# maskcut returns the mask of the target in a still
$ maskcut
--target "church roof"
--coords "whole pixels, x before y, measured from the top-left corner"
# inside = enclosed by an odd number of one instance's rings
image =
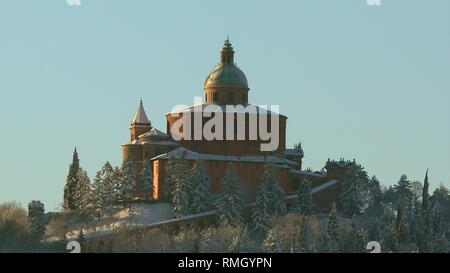
[[[152,128],[151,130],[139,136],[140,137],[154,136],[169,137],[167,134],[162,132],[155,128]]]
[[[173,158],[178,159],[184,155],[186,160],[195,160],[218,161],[241,162],[266,163],[270,163],[275,165],[281,168],[289,168],[289,164],[296,164],[296,163],[285,158],[280,156],[228,156],[222,155],[204,154],[195,152],[182,147],[179,147],[167,153],[152,158],[152,160]]]
[[[138,110],[132,121],[132,124],[142,125],[146,125],[150,126],[151,125],[149,120],[145,112],[142,101],[141,99],[140,104]]]
[[[223,113],[227,113],[230,106],[233,107],[233,105],[224,105],[206,103],[190,106],[186,108],[172,111],[165,115],[176,114],[181,114],[184,112],[193,112],[195,113],[200,112],[211,113],[219,111],[222,111]],[[249,113],[256,114],[256,113],[269,115],[278,115],[282,117],[287,117],[281,114],[270,110],[263,107],[249,104],[242,106],[245,108],[239,107],[235,107],[233,112],[238,113]]]

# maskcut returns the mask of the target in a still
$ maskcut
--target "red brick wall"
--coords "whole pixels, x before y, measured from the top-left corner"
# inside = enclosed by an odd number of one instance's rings
[[[269,152],[261,152],[261,144],[266,142],[259,140],[249,140],[249,118],[247,114],[246,119],[246,133],[245,140],[225,140],[226,136],[226,128],[223,129],[223,140],[214,140],[210,141],[204,140],[194,140],[194,134],[191,135],[191,140],[183,140],[179,141],[179,144],[187,149],[200,153],[220,155],[240,156],[251,155],[266,155],[281,154],[284,152],[286,144],[286,117],[280,115],[279,124],[279,141],[277,150]],[[183,117],[183,114],[176,116],[168,114],[167,117],[167,133],[171,135],[170,129],[175,122]],[[191,133],[194,129],[194,121],[193,114],[191,114]],[[268,131],[271,131],[270,116],[268,118]],[[203,117],[202,121],[204,125],[210,118]],[[225,115],[224,117],[224,127],[225,125]]]

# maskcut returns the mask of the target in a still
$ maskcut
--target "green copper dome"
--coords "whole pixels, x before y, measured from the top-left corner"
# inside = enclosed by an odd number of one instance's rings
[[[205,82],[205,88],[222,87],[235,87],[248,88],[248,84],[247,79],[245,75],[238,67],[233,64],[219,64],[210,74],[207,78]]]
[[[227,39],[221,52],[221,63],[215,67],[213,71],[209,75],[205,81],[204,88],[227,87],[231,87],[244,88],[248,89],[248,84],[247,79],[245,75],[234,63],[234,52],[229,39]]]

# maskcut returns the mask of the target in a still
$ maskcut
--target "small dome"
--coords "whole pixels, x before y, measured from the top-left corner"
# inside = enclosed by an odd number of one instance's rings
[[[233,87],[248,88],[248,84],[247,79],[245,75],[238,67],[233,64],[219,64],[210,74],[205,81],[204,88],[225,87]]]

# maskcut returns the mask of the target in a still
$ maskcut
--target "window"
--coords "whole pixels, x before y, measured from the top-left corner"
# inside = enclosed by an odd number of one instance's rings
[[[206,92],[205,97],[205,101],[208,102],[208,94]]]
[[[213,102],[217,102],[218,100],[218,93],[213,93]]]

